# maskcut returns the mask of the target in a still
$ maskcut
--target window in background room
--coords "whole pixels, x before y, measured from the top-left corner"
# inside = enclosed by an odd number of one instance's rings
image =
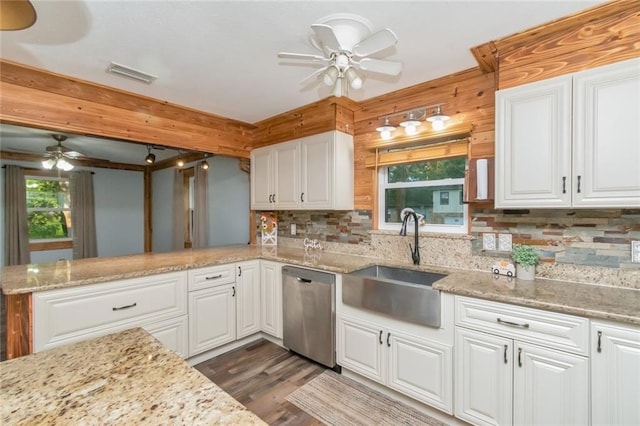
[[[379,170],[379,229],[399,229],[402,221],[401,213],[404,208],[411,208],[424,218],[425,225],[420,229],[433,232],[456,233],[467,233],[467,207],[462,203],[464,186],[464,176],[466,164],[466,157],[426,161],[415,163],[383,167]]]
[[[67,240],[71,248],[72,231],[71,216],[71,204],[68,178],[33,176],[26,176],[26,186],[28,229],[29,238],[31,243],[54,243]]]

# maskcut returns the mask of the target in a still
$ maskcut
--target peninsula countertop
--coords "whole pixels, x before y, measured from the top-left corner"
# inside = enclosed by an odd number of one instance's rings
[[[498,277],[489,272],[448,268],[435,265],[400,265],[389,263],[384,259],[323,251],[306,251],[300,248],[284,247],[266,247],[246,245],[237,245],[202,249],[196,249],[165,253],[151,253],[114,257],[96,258],[40,264],[12,266],[3,268],[1,285],[5,295],[30,293],[111,281],[256,259],[263,259],[344,274],[373,265],[384,265],[425,270],[447,274],[445,278],[434,283],[433,288],[446,292],[559,312],[640,325],[640,290],[616,287],[537,278],[531,282],[502,276]]]
[[[2,424],[20,425],[35,424],[83,424],[87,425],[116,424],[194,424],[265,425],[263,421],[142,329],[137,328],[7,361],[0,363],[2,382],[0,389],[0,418]]]

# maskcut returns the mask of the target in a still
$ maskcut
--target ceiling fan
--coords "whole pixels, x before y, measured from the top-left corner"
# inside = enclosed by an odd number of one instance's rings
[[[346,94],[349,87],[355,90],[362,88],[364,77],[363,72],[369,72],[396,76],[402,71],[402,63],[372,58],[368,56],[394,46],[398,41],[396,35],[388,28],[373,33],[371,23],[363,17],[351,14],[335,14],[321,19],[316,23],[311,25],[310,43],[317,49],[321,51],[322,55],[298,53],[280,52],[278,56],[284,59],[296,59],[307,60],[324,64],[321,68],[302,80],[300,84],[306,84],[314,79],[323,81],[327,86],[334,86],[333,94],[338,97]]]
[[[56,140],[57,144],[46,147],[46,159],[41,162],[42,166],[46,169],[52,169],[54,166],[59,169],[65,171],[69,171],[74,167],[68,160],[72,160],[84,156],[84,154],[70,149],[62,145],[62,142],[66,140],[67,136],[59,134],[51,134],[52,138]]]
[[[0,1],[0,31],[9,31],[25,29],[33,25],[36,20],[36,12],[33,6],[29,0],[16,0],[6,1]]]

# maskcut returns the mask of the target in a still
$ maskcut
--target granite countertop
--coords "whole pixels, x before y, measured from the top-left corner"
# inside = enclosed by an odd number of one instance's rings
[[[124,256],[95,258],[47,263],[11,266],[2,268],[1,283],[3,294],[20,294],[50,290],[151,275],[256,259],[262,259],[321,269],[338,273],[347,273],[360,268],[375,264],[377,259],[329,252],[283,247],[264,247],[245,245],[229,246],[162,253],[148,253]]]
[[[321,251],[306,251],[299,248],[238,245],[165,253],[152,253],[115,257],[62,261],[44,264],[11,266],[2,269],[2,289],[5,294],[21,294],[157,274],[255,259],[262,259],[325,270],[342,274],[377,264],[425,270],[449,275],[434,284],[434,288],[455,294],[468,296],[595,318],[611,320],[640,325],[640,290],[544,279],[525,281],[501,276],[497,277],[489,272],[455,269],[430,265],[415,266],[391,264],[383,259]]]
[[[433,288],[450,293],[530,307],[563,313],[640,325],[640,290],[536,278],[532,282],[504,276],[495,275],[489,272],[471,271],[457,271],[434,283]]]
[[[0,389],[0,423],[15,425],[48,424],[82,424],[87,425],[118,424],[194,424],[265,425],[263,421],[142,329],[136,328],[0,363],[2,382]]]

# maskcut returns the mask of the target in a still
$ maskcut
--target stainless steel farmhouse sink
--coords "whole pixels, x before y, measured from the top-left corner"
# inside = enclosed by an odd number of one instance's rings
[[[441,317],[440,291],[432,289],[432,284],[447,275],[436,273],[400,268],[381,266],[372,266],[343,275],[342,300],[344,304],[385,314],[396,319],[433,327],[440,327]]]

